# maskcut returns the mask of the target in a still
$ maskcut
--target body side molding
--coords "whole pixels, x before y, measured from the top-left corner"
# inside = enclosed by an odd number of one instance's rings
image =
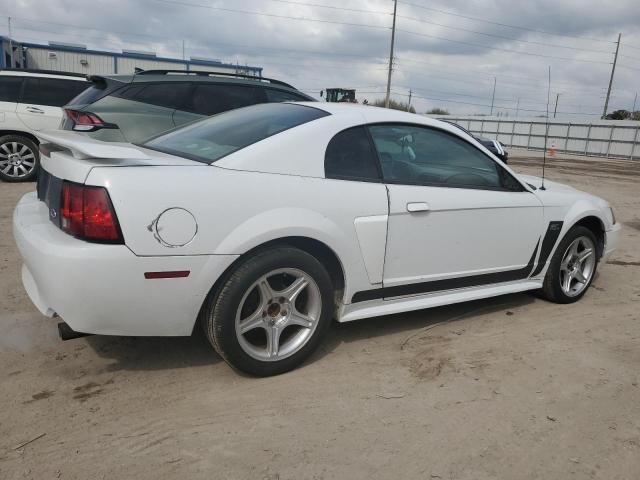
[[[523,267],[513,270],[460,277],[388,287],[379,288],[357,292],[352,296],[352,303],[388,298],[422,294],[478,286],[521,280],[528,278],[534,266],[540,243],[539,239],[528,264]]]

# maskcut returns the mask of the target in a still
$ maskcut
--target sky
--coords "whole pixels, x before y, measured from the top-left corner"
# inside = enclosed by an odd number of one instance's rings
[[[407,0],[397,2],[396,33],[391,89],[394,100],[410,101],[419,113],[438,106],[456,115],[489,114],[493,97],[493,113],[511,117],[544,115],[547,107],[548,70],[551,66],[551,113],[558,97],[557,118],[597,119],[602,113],[619,32],[622,36],[609,110],[631,109],[636,92],[640,90],[640,11],[637,0]],[[7,35],[10,15],[15,40],[42,43],[53,41],[83,44],[91,48],[119,51],[123,49],[142,50],[177,58],[192,56],[263,67],[265,76],[281,79],[316,97],[327,87],[356,88],[358,100],[372,102],[385,97],[394,0],[0,0],[0,34]]]

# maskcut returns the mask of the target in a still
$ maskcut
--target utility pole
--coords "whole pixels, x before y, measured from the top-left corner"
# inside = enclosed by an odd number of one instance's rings
[[[518,96],[516,106],[516,112],[515,116],[517,119],[519,112],[519,107],[520,99]]]
[[[185,60],[186,60],[185,53],[185,42],[186,41],[182,40],[182,59]]]
[[[497,79],[498,78],[494,77],[494,81],[492,99],[491,104],[490,117],[493,113],[494,103],[495,97],[496,83]]]
[[[631,118],[629,119],[633,120],[634,119],[634,115],[637,99],[638,95],[636,91],[633,105],[631,111]]]
[[[394,0],[393,20],[392,29],[390,51],[388,71],[388,76],[386,94],[385,107],[389,109],[390,97],[391,80],[393,65],[394,46],[395,36],[396,18],[397,4],[397,0]]]
[[[407,112],[410,112],[411,107],[412,91],[411,89],[409,92],[409,96],[407,108]]]
[[[557,93],[555,104],[553,118],[556,118],[556,115],[557,109],[560,93]]]
[[[12,35],[11,18],[9,15],[8,19],[8,23],[9,41],[10,59],[10,63],[9,68],[13,68],[14,64],[14,57],[13,50]]]
[[[602,119],[606,119],[608,105],[609,103],[612,86],[618,55],[621,37],[621,33],[619,33],[615,53],[610,79],[603,112]]]

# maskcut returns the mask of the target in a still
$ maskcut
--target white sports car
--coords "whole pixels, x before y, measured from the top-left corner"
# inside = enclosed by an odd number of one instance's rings
[[[71,332],[114,335],[155,336],[188,336],[199,322],[215,349],[235,368],[257,375],[273,375],[296,367],[318,346],[332,318],[342,322],[529,290],[538,290],[549,300],[566,304],[580,299],[591,283],[598,263],[617,246],[620,228],[607,201],[547,180],[543,190],[539,178],[517,175],[474,139],[452,125],[417,115],[366,106],[323,103],[260,104],[221,114],[156,137],[142,145],[103,143],[75,133],[60,131],[42,134],[42,171],[37,192],[25,194],[13,213],[15,238],[24,260],[22,280],[32,301],[44,315],[60,314]]]

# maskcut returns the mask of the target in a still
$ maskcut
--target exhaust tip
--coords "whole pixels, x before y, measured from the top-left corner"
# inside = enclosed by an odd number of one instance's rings
[[[80,332],[77,332],[70,327],[66,322],[61,322],[57,325],[60,338],[64,341],[94,335],[92,334]]]

